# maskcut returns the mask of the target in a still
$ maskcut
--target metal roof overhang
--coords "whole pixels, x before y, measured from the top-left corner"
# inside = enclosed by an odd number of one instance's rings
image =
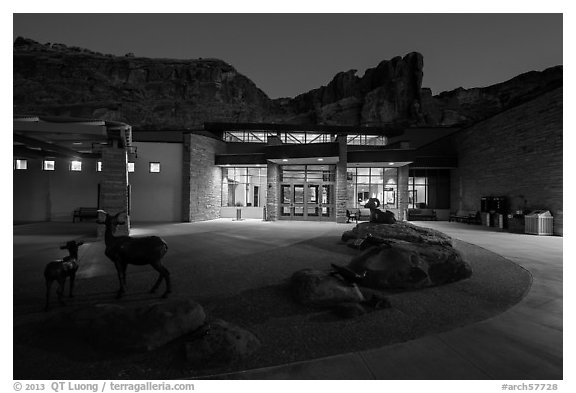
[[[130,126],[119,122],[88,119],[57,117],[21,116],[15,115],[13,121],[13,151],[14,157],[24,157],[28,158],[51,157],[77,158],[88,157],[98,157],[101,146],[109,143],[110,139],[118,139],[123,144],[129,143],[130,131]]]

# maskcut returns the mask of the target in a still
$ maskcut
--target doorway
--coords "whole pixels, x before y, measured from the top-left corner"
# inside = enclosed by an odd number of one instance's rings
[[[314,183],[303,182],[301,183],[284,183],[280,185],[280,219],[301,220],[329,221],[333,221],[335,216],[334,191],[334,184]]]

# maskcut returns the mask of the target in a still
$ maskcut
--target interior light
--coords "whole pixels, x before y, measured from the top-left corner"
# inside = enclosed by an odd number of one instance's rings
[[[286,162],[288,161],[288,159],[284,159],[281,161]]]
[[[323,158],[319,158],[316,160],[320,161],[323,161]]]
[[[393,165],[396,163],[392,162],[389,162],[388,165]]]
[[[73,145],[82,145],[82,142],[73,142]]]

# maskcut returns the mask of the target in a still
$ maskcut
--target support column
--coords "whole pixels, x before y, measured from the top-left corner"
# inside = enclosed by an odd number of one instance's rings
[[[407,219],[406,214],[409,204],[409,189],[408,185],[409,173],[409,164],[398,168],[398,210],[397,220],[405,221]]]
[[[100,208],[110,214],[116,214],[123,211],[126,212],[126,224],[117,227],[116,235],[129,235],[130,225],[130,215],[128,201],[128,186],[127,153],[125,148],[119,147],[116,140],[111,147],[107,147],[102,150],[102,179],[100,189],[100,199],[99,204]],[[103,237],[105,229],[103,225],[98,225],[98,237]]]
[[[346,135],[338,135],[337,139],[339,146],[339,161],[336,167],[336,223],[346,223],[346,209],[348,201],[347,178],[347,139]]]
[[[279,211],[279,205],[280,199],[279,194],[280,172],[280,165],[268,161],[267,168],[267,190],[266,215],[265,219],[269,221],[275,221],[278,219]]]

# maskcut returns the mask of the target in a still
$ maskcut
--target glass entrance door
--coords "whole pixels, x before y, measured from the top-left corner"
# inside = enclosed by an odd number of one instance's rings
[[[333,220],[334,209],[333,192],[334,184],[317,184],[304,182],[304,184],[281,184],[280,207],[280,219],[309,220]]]

